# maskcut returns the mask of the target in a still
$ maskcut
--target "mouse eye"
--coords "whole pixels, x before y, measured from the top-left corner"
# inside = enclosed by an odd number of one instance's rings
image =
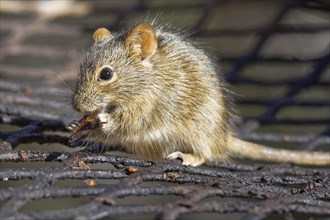
[[[107,67],[103,68],[100,72],[99,79],[102,80],[108,80],[112,79],[113,75],[114,75],[112,70],[110,68]]]

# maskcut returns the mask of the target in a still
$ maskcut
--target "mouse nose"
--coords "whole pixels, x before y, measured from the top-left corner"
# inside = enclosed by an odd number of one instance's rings
[[[90,101],[90,97],[75,95],[74,95],[72,99],[72,106],[75,111],[86,114],[89,114],[99,109],[99,108],[91,99]]]

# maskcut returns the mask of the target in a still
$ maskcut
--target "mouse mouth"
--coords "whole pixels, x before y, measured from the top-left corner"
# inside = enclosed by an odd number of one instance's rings
[[[90,116],[95,116],[101,113],[105,113],[109,114],[113,112],[117,107],[117,106],[113,104],[109,104],[104,107],[101,107],[93,111],[86,111],[82,113],[83,117]]]

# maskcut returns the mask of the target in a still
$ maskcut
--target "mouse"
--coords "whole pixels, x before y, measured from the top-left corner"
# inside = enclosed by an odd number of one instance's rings
[[[180,159],[183,165],[199,166],[207,162],[228,162],[234,157],[241,157],[249,159],[280,163],[289,163],[303,165],[330,165],[330,154],[326,152],[311,152],[281,149],[265,146],[236,138],[234,122],[236,117],[231,93],[223,77],[210,57],[204,50],[197,47],[186,37],[163,29],[147,22],[141,22],[128,29],[114,33],[105,28],[99,28],[92,34],[92,44],[85,57],[80,67],[72,99],[72,107],[83,115],[94,115],[100,121],[100,125],[92,129],[87,138],[93,141],[102,143],[107,146],[119,146],[122,151],[132,154],[144,159],[156,160],[163,159]]]

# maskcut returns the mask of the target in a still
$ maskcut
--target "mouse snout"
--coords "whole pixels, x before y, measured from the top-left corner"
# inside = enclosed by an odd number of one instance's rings
[[[75,94],[72,98],[72,106],[74,110],[78,112],[83,112],[81,113],[89,111],[91,105],[89,101],[86,97],[83,97],[77,94]]]
[[[82,112],[83,110],[82,111],[82,107],[79,103],[81,102],[79,102],[77,97],[75,94],[72,99],[72,106],[74,110],[78,112]]]
[[[95,101],[92,96],[80,96],[76,94],[75,94],[72,99],[72,106],[75,111],[80,112],[86,114],[88,114],[92,112],[99,111],[100,107],[95,103]]]
[[[73,109],[78,112],[82,112],[81,108],[80,107],[77,103],[73,102],[72,105]]]

